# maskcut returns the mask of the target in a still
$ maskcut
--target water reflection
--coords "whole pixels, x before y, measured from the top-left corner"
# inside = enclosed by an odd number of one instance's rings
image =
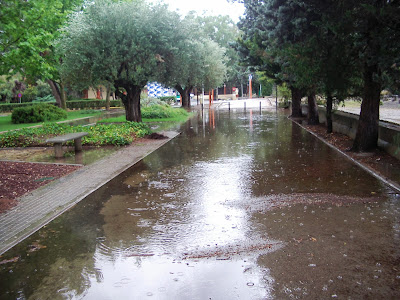
[[[294,124],[274,113],[205,111],[203,119],[200,114],[182,126],[183,134],[161,148],[95,192],[62,216],[4,255],[0,269],[0,288],[4,299],[27,298],[35,299],[74,298],[97,299],[140,299],[151,297],[158,299],[261,299],[340,297],[349,297],[396,298],[399,293],[399,200],[387,188]]]

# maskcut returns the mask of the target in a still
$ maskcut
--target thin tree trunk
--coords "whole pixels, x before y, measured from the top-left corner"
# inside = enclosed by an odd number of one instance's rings
[[[380,75],[379,68],[376,64],[372,66],[366,66],[364,73],[364,93],[363,98],[356,136],[351,150],[359,152],[372,150],[376,148],[378,143],[379,123],[379,110],[380,100],[381,84],[373,79],[376,75]]]
[[[110,109],[110,98],[111,88],[111,84],[109,83],[107,83],[106,90],[106,111],[109,111]]]
[[[297,88],[293,87],[291,87],[292,99],[292,112],[291,117],[296,118],[301,118],[302,116],[301,102],[302,94],[301,90]]]
[[[56,103],[58,107],[62,107],[62,103],[60,91],[58,87],[56,82],[52,80],[48,79],[47,82],[50,86],[54,97],[56,101]]]
[[[61,81],[60,84],[60,96],[61,104],[61,108],[65,110],[67,109],[66,98],[66,94],[64,90],[64,85]]]
[[[333,99],[333,98],[329,91],[327,97],[326,110],[327,128],[327,133],[332,133],[333,131],[332,115]]]
[[[318,107],[316,101],[316,97],[315,92],[312,92],[308,97],[308,124],[311,125],[318,125],[319,123]]]

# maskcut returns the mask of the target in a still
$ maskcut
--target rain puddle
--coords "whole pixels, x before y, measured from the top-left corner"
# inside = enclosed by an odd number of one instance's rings
[[[2,299],[82,299],[248,299],[399,298],[400,270],[399,260],[400,208],[398,195],[281,115],[266,111],[206,111],[182,126],[182,134],[95,192],[36,233],[0,257],[0,287]]]

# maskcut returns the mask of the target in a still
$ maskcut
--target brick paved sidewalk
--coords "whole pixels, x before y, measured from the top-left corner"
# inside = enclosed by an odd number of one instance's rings
[[[0,255],[30,235],[80,201],[97,189],[172,139],[180,134],[176,132],[162,132],[169,139],[155,140],[146,140],[144,143],[131,145],[116,152],[108,157],[96,162],[57,180],[20,198],[17,206],[0,216]]]

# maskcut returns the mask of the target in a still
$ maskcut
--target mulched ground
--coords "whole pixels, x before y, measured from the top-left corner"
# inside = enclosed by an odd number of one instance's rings
[[[37,163],[0,161],[0,213],[2,213],[18,204],[17,198],[42,186],[47,184],[52,181],[68,174],[80,168],[80,166]]]

